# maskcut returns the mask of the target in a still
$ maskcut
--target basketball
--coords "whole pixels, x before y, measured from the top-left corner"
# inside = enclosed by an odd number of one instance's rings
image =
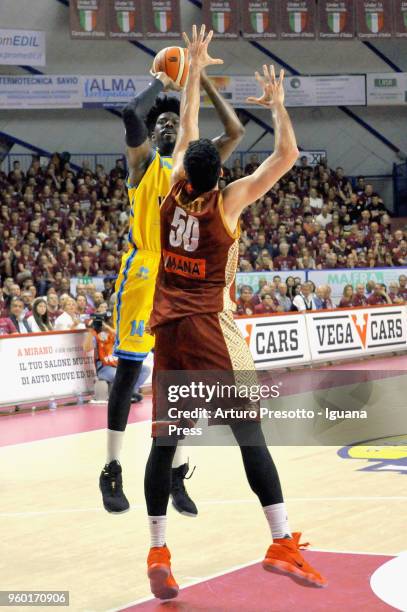
[[[188,73],[188,50],[181,47],[166,47],[159,52],[155,57],[153,63],[153,72],[163,72],[174,81],[177,86],[184,87]]]

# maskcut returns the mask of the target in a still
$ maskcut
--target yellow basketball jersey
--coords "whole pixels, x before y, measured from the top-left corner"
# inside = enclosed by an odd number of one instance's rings
[[[130,226],[128,238],[131,246],[135,247],[139,250],[153,251],[160,253],[161,249],[160,240],[160,205],[170,190],[170,179],[173,165],[173,161],[171,157],[164,157],[160,156],[159,152],[155,151],[154,156],[139,184],[134,187],[127,183],[130,205],[131,205],[130,222]]]

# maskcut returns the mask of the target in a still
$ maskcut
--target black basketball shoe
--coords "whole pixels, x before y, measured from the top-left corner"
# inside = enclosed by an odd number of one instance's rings
[[[128,511],[130,506],[128,501],[123,491],[122,476],[122,469],[120,464],[116,459],[105,465],[101,473],[99,481],[99,486],[102,494],[104,507],[108,513],[122,513]]]
[[[180,513],[187,516],[196,517],[198,513],[198,509],[193,501],[189,496],[184,484],[185,478],[189,479],[192,476],[194,469],[188,478],[186,476],[189,469],[189,464],[185,463],[177,468],[172,468],[172,481],[171,488],[172,504],[175,509]]]

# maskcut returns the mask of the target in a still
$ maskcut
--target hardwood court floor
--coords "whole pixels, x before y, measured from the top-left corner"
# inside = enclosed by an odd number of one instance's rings
[[[1,589],[70,590],[70,610],[78,612],[118,609],[150,594],[145,574],[145,561],[149,545],[143,495],[143,472],[150,444],[150,425],[145,419],[128,425],[122,459],[125,487],[132,509],[124,515],[114,516],[103,511],[98,487],[98,477],[105,458],[105,431],[92,426],[92,412],[99,428],[105,417],[106,407],[86,406],[71,410],[69,435],[64,435],[60,428],[49,426],[49,414],[0,418],[0,429],[8,428],[13,445],[7,445],[7,435],[0,436],[1,494],[0,523],[1,554],[0,559]],[[407,549],[406,510],[407,504],[406,475],[395,471],[359,471],[368,465],[367,460],[352,460],[341,458],[334,447],[280,447],[271,449],[283,483],[292,530],[303,531],[305,540],[310,541],[315,548],[334,551],[396,554]],[[198,468],[187,486],[199,509],[199,517],[194,519],[181,516],[171,509],[169,513],[168,543],[172,552],[174,573],[181,586],[240,565],[246,565],[262,557],[270,542],[268,528],[261,509],[246,483],[238,447],[193,447],[189,461]],[[16,426],[29,430],[31,442],[18,444],[12,433]],[[143,419],[148,411],[148,406],[132,409],[132,420]],[[71,423],[78,417],[82,424],[75,429]],[[57,423],[65,408],[51,418]],[[41,430],[47,430],[46,439],[41,439]]]

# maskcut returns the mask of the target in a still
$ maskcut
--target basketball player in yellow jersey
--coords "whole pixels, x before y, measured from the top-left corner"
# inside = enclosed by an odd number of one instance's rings
[[[123,491],[120,458],[121,447],[128,418],[133,389],[140,375],[143,360],[153,347],[154,338],[144,330],[151,313],[160,256],[160,203],[169,192],[172,167],[172,155],[179,127],[179,101],[174,97],[158,96],[162,91],[176,88],[172,80],[164,73],[156,73],[147,88],[138,94],[134,100],[123,109],[123,117],[126,133],[127,156],[129,173],[127,183],[131,209],[127,251],[123,257],[120,271],[116,284],[117,297],[115,318],[116,328],[115,354],[118,358],[117,372],[109,396],[106,464],[101,473],[99,483],[105,509],[115,514],[129,510],[129,503]],[[221,96],[203,70],[200,83],[211,100],[224,127],[224,132],[213,140],[223,162],[231,155],[244,135],[244,129],[232,108]],[[180,448],[173,460],[171,496],[174,507],[183,514],[196,517],[197,508],[185,489],[184,479],[188,471],[188,466]]]

